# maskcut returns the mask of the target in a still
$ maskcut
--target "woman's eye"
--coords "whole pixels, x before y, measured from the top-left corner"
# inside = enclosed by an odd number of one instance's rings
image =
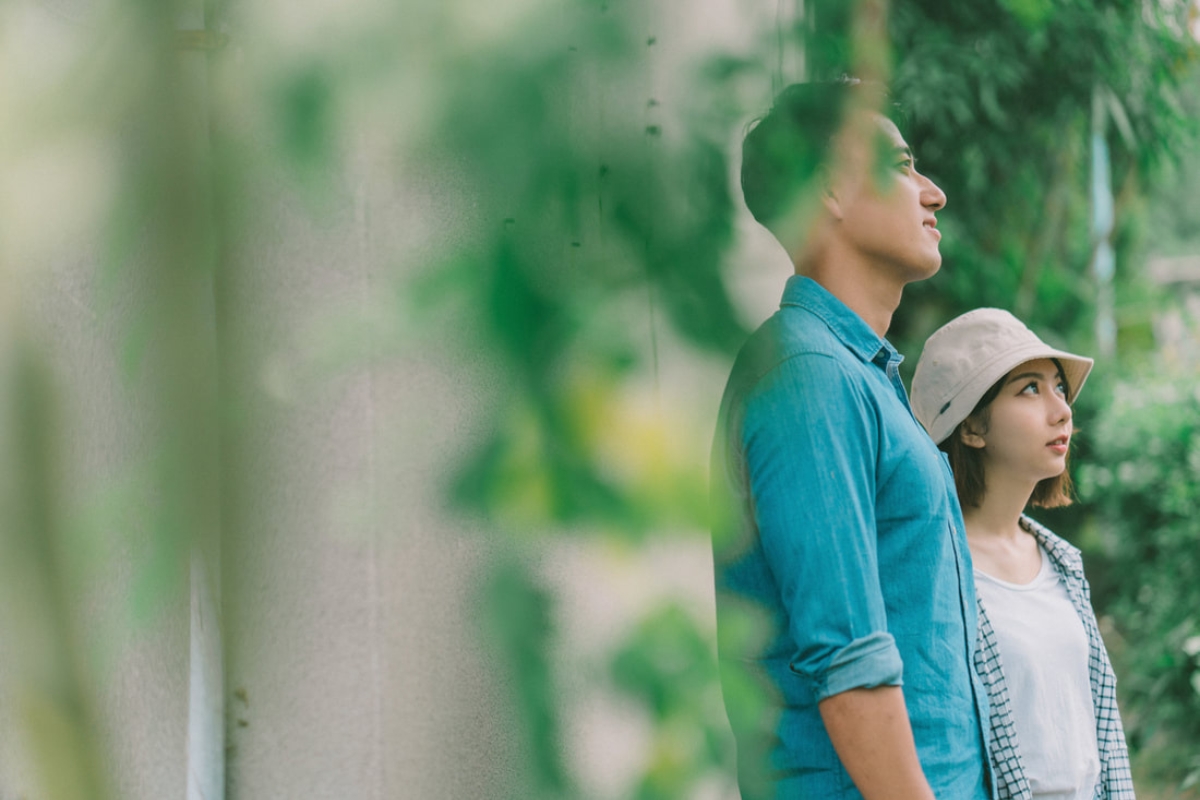
[[[1038,394],[1038,385],[1036,381],[1033,381],[1026,385],[1021,391],[1021,393],[1032,394]]]
[[[1066,383],[1062,382],[1058,382],[1056,386],[1056,390],[1065,397],[1067,393]]]

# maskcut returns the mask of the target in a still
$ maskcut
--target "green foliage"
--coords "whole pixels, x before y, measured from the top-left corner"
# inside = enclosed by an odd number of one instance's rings
[[[55,413],[51,384],[40,352],[21,342],[11,363],[3,363],[3,376],[10,393],[0,407],[7,431],[4,461],[6,480],[0,487],[0,510],[6,517],[1,539],[6,555],[2,573],[6,607],[28,609],[3,615],[8,630],[21,640],[6,665],[11,714],[20,722],[33,767],[47,797],[57,800],[101,800],[115,796],[104,765],[99,713],[84,670],[89,658],[83,629],[72,613],[79,596],[80,564],[72,558],[70,537],[62,518],[57,480],[63,448],[54,425]]]
[[[902,0],[892,6],[891,28],[896,57],[893,93],[910,112],[912,122],[905,131],[926,172],[949,196],[942,218],[944,267],[936,279],[912,286],[893,323],[892,337],[913,353],[935,325],[974,306],[989,305],[1008,308],[1035,327],[1053,331],[1067,342],[1085,341],[1092,326],[1095,297],[1088,270],[1093,248],[1090,230],[1090,137],[1096,104],[1102,106],[1111,151],[1118,220],[1127,224],[1142,211],[1136,198],[1161,180],[1182,145],[1196,136],[1198,115],[1186,95],[1197,74],[1197,47],[1180,34],[1187,10],[1180,7],[1171,18],[1161,5],[1152,20],[1143,2],[1082,1],[1063,4],[1021,1],[956,4]],[[1140,241],[1117,230],[1118,298],[1133,275]]]
[[[549,652],[553,642],[552,601],[523,564],[514,559],[505,559],[494,566],[478,600],[481,630],[489,639],[496,657],[502,684],[511,687],[512,715],[516,724],[513,733],[523,739],[521,748],[529,762],[526,773],[532,785],[521,793],[522,797],[547,798],[572,797],[571,782],[562,760],[557,714],[553,706],[556,699],[550,667]]]
[[[313,163],[323,164],[329,159],[332,94],[332,89],[327,68],[314,67],[290,77],[286,85],[280,89],[278,101],[284,145],[289,156],[294,159],[298,166],[305,167]]]
[[[449,81],[445,116],[422,147],[437,163],[451,164],[457,176],[456,194],[470,198],[479,226],[460,262],[470,266],[447,290],[467,300],[459,327],[479,333],[507,376],[491,434],[453,484],[457,504],[515,527],[536,531],[560,523],[599,522],[618,532],[638,534],[666,521],[696,520],[695,492],[661,491],[647,501],[643,482],[630,480],[598,463],[593,392],[609,393],[650,365],[643,332],[655,324],[630,326],[630,314],[662,313],[675,329],[702,348],[731,353],[744,337],[721,279],[722,256],[732,232],[732,210],[723,145],[731,118],[694,113],[692,131],[672,128],[653,97],[625,96],[602,114],[580,107],[576,99],[598,91],[594,76],[603,74],[605,87],[632,87],[654,41],[641,26],[638,14],[599,6],[569,14],[574,23],[540,38],[503,42],[456,64]]]
[[[657,374],[659,320],[695,348],[728,357],[745,336],[723,284],[723,259],[735,222],[726,151],[747,114],[737,87],[771,79],[769,47],[749,58],[713,53],[689,83],[689,109],[667,108],[643,87],[657,35],[641,10],[624,3],[579,5],[544,27],[470,48],[448,47],[437,69],[443,91],[417,150],[466,204],[467,240],[419,280],[423,300],[441,301],[447,327],[468,335],[471,363],[487,362],[494,402],[482,441],[452,481],[455,506],[488,520],[502,537],[582,529],[637,539],[671,527],[703,528],[704,467],[655,454],[650,428],[632,438],[625,400],[630,387]],[[1090,219],[1090,143],[1094,120],[1105,120],[1117,198],[1117,297],[1133,297],[1142,195],[1160,180],[1181,144],[1197,132],[1185,86],[1196,76],[1196,47],[1181,35],[1182,11],[1125,0],[996,0],[967,4],[925,0],[896,0],[889,13],[892,94],[910,113],[903,130],[926,172],[948,193],[949,205],[940,215],[945,265],[939,277],[912,287],[893,322],[892,339],[913,356],[929,331],[955,314],[980,305],[1004,306],[1065,345],[1089,351],[1096,293],[1088,268],[1094,248]],[[721,712],[711,706],[716,680],[704,634],[676,608],[652,609],[611,660],[617,688],[639,701],[655,724],[654,751],[637,789],[641,798],[686,796],[706,770],[730,767]],[[551,633],[505,620],[512,614],[545,615],[552,599],[541,594],[528,574],[504,566],[488,595],[487,626],[520,644],[499,645],[519,683],[513,685],[548,793],[564,790],[562,767],[545,744],[556,729],[552,676],[544,660]],[[802,43],[812,78],[852,73],[866,56],[855,16],[860,4],[824,0],[804,4],[806,15],[795,30],[764,31],[763,44],[791,35]],[[319,94],[288,94],[299,142],[319,141]],[[1130,314],[1120,342],[1149,346],[1144,315]],[[1109,456],[1084,450],[1080,460],[1100,464]],[[1136,717],[1139,745],[1151,733]],[[1079,523],[1089,507],[1069,511]],[[1086,404],[1079,416],[1091,428]]]
[[[651,612],[640,621],[635,631],[618,647],[611,661],[612,680],[618,688],[643,702],[655,726],[647,766],[633,796],[641,800],[662,800],[693,795],[699,783],[721,769],[727,777],[733,773],[732,743],[726,729],[712,643],[686,611],[670,603]]]
[[[1168,380],[1158,376],[1117,384],[1112,403],[1100,412],[1089,433],[1095,449],[1093,458],[1078,470],[1080,495],[1096,511],[1096,550],[1107,562],[1104,608],[1121,637],[1121,646],[1113,648],[1129,743],[1143,774],[1158,783],[1196,781],[1200,776],[1200,562],[1200,530],[1195,523],[1200,512],[1200,396],[1192,376]]]
[[[1144,235],[1145,247],[1157,256],[1184,256],[1200,252],[1200,205],[1194,201],[1196,193],[1195,176],[1200,173],[1200,144],[1194,142],[1182,151],[1179,165],[1168,173],[1159,189],[1153,193],[1147,208],[1147,220]]]

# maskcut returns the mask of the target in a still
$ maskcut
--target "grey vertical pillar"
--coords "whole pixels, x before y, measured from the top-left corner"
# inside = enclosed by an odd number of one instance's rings
[[[1098,86],[1093,94],[1093,112],[1090,148],[1091,152],[1092,232],[1093,252],[1090,270],[1097,286],[1097,301],[1095,331],[1098,352],[1102,356],[1112,356],[1116,346],[1116,328],[1114,306],[1113,281],[1115,273],[1115,256],[1111,242],[1115,213],[1111,182],[1110,158],[1106,138],[1106,112],[1104,106],[1105,89]]]
[[[202,535],[193,543],[188,563],[189,637],[186,775],[188,800],[223,800],[225,793],[225,701],[220,603],[219,530]],[[190,96],[196,99],[192,124],[196,126],[200,145],[198,155],[211,173],[213,156],[208,136],[210,127],[207,52],[202,47],[180,53],[181,78],[191,84]],[[180,31],[207,34],[203,0],[187,0],[177,23]],[[218,346],[215,334],[212,346]],[[216,369],[211,377],[216,381]]]

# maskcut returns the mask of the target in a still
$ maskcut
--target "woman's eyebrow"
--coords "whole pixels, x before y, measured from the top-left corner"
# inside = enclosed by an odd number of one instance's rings
[[[1044,381],[1046,379],[1044,373],[1033,371],[1029,371],[1010,377],[1006,382],[1006,384],[1029,378],[1033,378]],[[1056,371],[1053,376],[1058,380],[1065,380],[1065,377],[1061,371]]]

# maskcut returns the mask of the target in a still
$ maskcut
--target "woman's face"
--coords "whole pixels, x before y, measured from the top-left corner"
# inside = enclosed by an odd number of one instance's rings
[[[1059,475],[1064,471],[1072,428],[1072,417],[1063,376],[1051,359],[1039,359],[1019,365],[1005,377],[998,395],[988,408],[988,419],[984,431],[964,431],[964,442],[970,446],[981,448],[986,476],[995,476],[998,469],[1013,478],[1035,482]]]

